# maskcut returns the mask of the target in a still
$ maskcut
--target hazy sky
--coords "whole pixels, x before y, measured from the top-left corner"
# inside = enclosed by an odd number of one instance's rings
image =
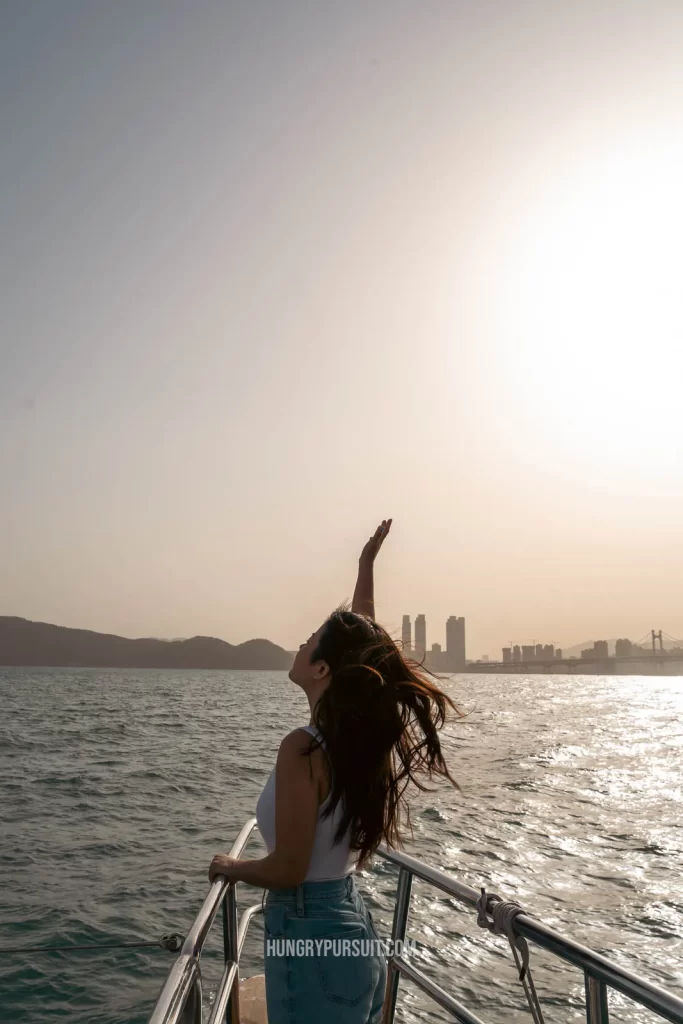
[[[133,636],[215,635],[236,643],[258,635],[295,648],[354,587],[358,550],[382,518],[392,516],[395,525],[377,563],[377,616],[396,629],[403,613],[427,614],[428,642],[443,642],[447,615],[466,615],[469,657],[531,638],[563,644],[624,635],[638,640],[651,626],[683,636],[683,5],[680,1],[412,0],[270,2],[211,0],[0,0],[0,356],[0,613]]]

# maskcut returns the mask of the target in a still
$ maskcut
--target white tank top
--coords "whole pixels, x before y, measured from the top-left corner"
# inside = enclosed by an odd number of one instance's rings
[[[313,848],[305,881],[336,880],[354,872],[358,857],[358,851],[350,850],[350,829],[338,844],[334,844],[334,836],[343,813],[342,800],[337,806],[333,814],[323,820],[321,816],[330,798],[331,792],[320,807]],[[276,771],[274,767],[257,802],[256,815],[258,826],[269,854],[273,852],[275,845],[275,777]],[[303,726],[304,729],[323,743],[322,736],[314,726]]]

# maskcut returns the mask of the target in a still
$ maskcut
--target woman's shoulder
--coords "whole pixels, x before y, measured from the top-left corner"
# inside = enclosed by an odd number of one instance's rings
[[[281,743],[277,759],[277,770],[285,780],[305,779],[318,787],[319,805],[328,797],[330,789],[330,770],[328,762],[329,758],[320,732],[313,726],[304,726],[293,730],[285,736]],[[319,741],[316,745],[315,740]]]
[[[281,769],[290,770],[300,770],[307,764],[306,772],[310,771],[310,766],[313,766],[314,773],[326,771],[327,751],[323,739],[319,731],[314,726],[304,726],[293,730],[285,736],[281,742],[277,757],[277,764]]]
[[[319,738],[319,734],[315,727],[309,726],[302,726],[296,728],[285,735],[280,744],[280,752],[289,753],[308,751],[310,747],[312,738]]]

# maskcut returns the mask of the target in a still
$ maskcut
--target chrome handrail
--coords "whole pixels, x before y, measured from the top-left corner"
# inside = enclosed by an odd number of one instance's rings
[[[583,970],[586,994],[586,1016],[588,1024],[608,1024],[607,987],[613,988],[674,1024],[683,1024],[683,1000],[664,989],[638,976],[574,940],[565,937],[539,920],[526,914],[520,914],[513,919],[515,931],[567,962]],[[481,895],[473,888],[409,855],[381,846],[377,853],[400,868],[392,932],[392,943],[405,938],[410,899],[412,878],[417,877],[472,908],[476,907]],[[446,1005],[427,987],[435,984],[398,956],[390,956],[386,995],[383,1014],[383,1024],[392,1024],[396,1002],[399,974],[404,974],[453,1013],[456,1019],[475,1020],[471,1015],[459,1018],[455,1008]]]
[[[205,940],[228,887],[227,881],[219,876],[213,883],[205,900],[184,942],[181,953],[194,956],[199,956]],[[251,818],[244,824],[229,853],[230,857],[239,858],[253,830],[256,826],[256,818]]]
[[[239,961],[249,925],[253,916],[263,910],[260,903],[251,906],[245,910],[239,923],[237,942],[237,963],[226,959],[226,966],[216,994],[215,1003],[210,1016],[208,1024],[222,1024],[226,1016],[226,1011],[229,1011],[229,1002],[236,979],[235,975],[239,967]]]
[[[219,996],[225,1003],[231,1022],[239,1024],[239,986],[235,984],[241,947],[237,925],[235,883],[219,877],[213,883],[185,939],[180,953],[171,970],[154,1008],[148,1024],[201,1024],[202,1018],[201,972],[199,961],[205,940],[219,909],[223,904],[225,968],[219,988]],[[254,817],[247,820],[231,848],[229,856],[239,859],[257,823]],[[241,940],[246,932],[246,925]]]

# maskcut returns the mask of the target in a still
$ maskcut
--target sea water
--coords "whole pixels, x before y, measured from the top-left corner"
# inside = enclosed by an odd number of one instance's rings
[[[163,933],[186,932],[208,891],[207,869],[214,853],[227,852],[244,821],[252,814],[284,733],[308,720],[308,704],[284,672],[0,668],[0,1022],[96,1024],[145,1024],[174,957],[162,949],[21,953],[21,947],[157,941]],[[683,678],[461,674],[443,682],[468,717],[451,723],[442,734],[448,763],[462,790],[443,785],[413,798],[413,835],[405,849],[470,885],[521,902],[530,914],[683,997]],[[407,937],[415,943],[414,963],[484,1020],[503,1023],[530,1020],[508,942],[477,927],[475,913],[418,880],[414,883]],[[582,973],[531,945],[531,971],[548,1022],[584,1021]],[[378,859],[358,880],[382,936],[389,938],[397,875],[394,867]],[[410,983],[400,982],[397,1021],[446,1020],[446,1015]],[[210,1005],[222,968],[220,922],[216,922],[202,960],[206,1005]],[[253,919],[241,964],[242,976],[262,972],[262,918]],[[611,1020],[640,1024],[658,1019],[619,995],[610,995]],[[263,892],[240,884],[240,906],[259,902]],[[247,850],[251,857],[264,853],[257,836]]]

